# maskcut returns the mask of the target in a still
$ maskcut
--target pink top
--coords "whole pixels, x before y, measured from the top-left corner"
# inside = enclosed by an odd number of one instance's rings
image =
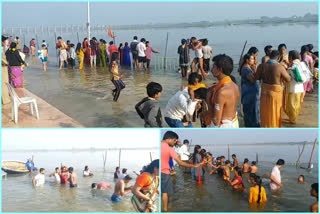
[[[111,187],[112,189],[111,184],[104,182],[99,182],[98,184],[97,182],[97,187],[101,189],[111,189]]]
[[[308,63],[309,66],[313,64],[313,60],[312,56],[308,55],[307,54],[304,58],[304,61]]]
[[[151,52],[156,53],[158,53],[158,51],[156,51],[150,46],[149,45],[146,49],[145,53],[146,55],[146,59],[149,59],[150,61],[151,57]]]
[[[173,148],[171,147],[166,143],[161,142],[161,173],[168,174],[170,174],[170,169],[169,162],[170,156],[173,159],[177,158],[178,155],[177,154]]]

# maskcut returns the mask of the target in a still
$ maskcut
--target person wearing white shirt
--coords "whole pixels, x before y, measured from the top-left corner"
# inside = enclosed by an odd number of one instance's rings
[[[271,191],[272,189],[274,191],[279,189],[284,186],[283,185],[281,182],[281,179],[280,168],[282,168],[285,163],[286,162],[282,159],[279,159],[273,169],[271,173],[270,180],[271,180],[270,185]]]
[[[207,39],[203,39],[202,44],[203,60],[203,68],[206,73],[208,73],[210,68],[210,60],[212,56],[212,47],[208,45],[208,41]]]
[[[285,103],[285,111],[289,118],[290,123],[295,124],[301,109],[301,104],[303,103],[304,93],[304,83],[308,81],[312,76],[311,71],[310,73],[309,69],[305,63],[300,61],[299,59],[300,55],[298,51],[293,50],[289,52],[289,62],[291,66],[288,70],[289,73],[291,77],[291,81],[290,82],[286,84],[286,90],[288,90],[288,95],[287,99]]]
[[[40,173],[36,175],[32,180],[33,186],[36,187],[43,185],[45,182],[45,170],[44,168],[40,168],[39,172]]]
[[[185,123],[182,121],[185,115],[193,115],[194,111],[200,109],[201,107],[201,100],[206,100],[207,90],[206,88],[200,88],[194,91],[194,95],[195,99],[193,101],[191,98],[188,91],[188,90],[187,86],[184,90],[179,91],[171,98],[169,100],[165,110],[165,120],[170,127],[178,127],[182,128],[187,127],[192,127],[192,123],[190,122]]]
[[[189,161],[189,157],[190,153],[188,152],[188,148],[189,142],[186,138],[183,142],[183,144],[180,148],[179,153],[180,156],[182,161]]]
[[[139,71],[140,70],[141,64],[142,63],[145,70],[147,69],[146,64],[147,60],[146,59],[146,53],[145,55],[146,48],[146,44],[145,46],[146,41],[145,38],[142,38],[136,47],[136,49],[138,53],[138,63],[137,67]]]
[[[124,168],[123,167],[122,172],[119,177],[119,179],[123,179],[128,175],[127,170],[128,169]]]

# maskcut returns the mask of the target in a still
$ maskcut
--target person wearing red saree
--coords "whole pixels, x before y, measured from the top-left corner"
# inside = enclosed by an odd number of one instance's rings
[[[85,57],[84,55],[84,60],[85,64],[90,64],[90,58],[91,52],[89,46],[88,38],[84,38],[82,45],[84,53]]]

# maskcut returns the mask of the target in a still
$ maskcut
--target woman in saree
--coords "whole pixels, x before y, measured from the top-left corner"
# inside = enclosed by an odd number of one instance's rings
[[[131,67],[131,63],[130,52],[130,48],[127,41],[126,43],[125,41],[125,45],[123,49],[123,66],[127,67]]]
[[[82,49],[81,44],[80,41],[77,45],[76,50],[76,52],[79,64],[79,70],[83,70],[84,54],[83,47]]]
[[[10,71],[9,69],[10,79],[11,85],[15,88],[23,88],[23,79],[22,66],[25,66],[26,64],[21,57],[18,50],[16,48],[16,43],[14,42],[13,41],[10,45],[10,47],[6,52],[5,54],[9,65]]]
[[[240,69],[241,81],[241,102],[243,106],[244,117],[245,127],[260,127],[260,122],[259,101],[260,103],[259,96],[259,85],[254,76],[254,71],[252,70],[252,66],[253,66],[255,62],[254,55],[252,54],[246,54],[243,58],[243,63]]]
[[[157,211],[157,206],[154,202],[158,196],[159,192],[158,188],[159,184],[159,159],[156,159],[150,163],[145,170],[137,179],[135,184],[132,189],[132,193],[134,194],[131,200],[132,203],[137,212],[153,212]]]
[[[84,38],[82,46],[83,47],[84,55],[84,64],[85,62],[88,66],[90,63],[90,58],[91,52],[90,50],[88,38]]]
[[[201,165],[200,167],[196,168],[191,168],[192,179],[199,182],[202,180],[203,180],[203,169]],[[200,145],[196,145],[194,149],[193,158],[193,164],[196,165],[202,162],[201,151],[201,147]]]
[[[124,55],[123,43],[120,43],[119,47],[118,48],[119,55],[120,65],[123,65],[123,53]]]

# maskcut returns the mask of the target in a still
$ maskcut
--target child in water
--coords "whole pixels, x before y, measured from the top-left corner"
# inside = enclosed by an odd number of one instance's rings
[[[70,60],[72,68],[73,70],[75,67],[75,60],[77,56],[77,55],[74,48],[74,44],[70,44],[69,55],[70,53]]]
[[[303,184],[305,183],[305,180],[304,175],[300,175],[298,178],[298,183]]]
[[[119,74],[118,67],[118,54],[117,52],[113,52],[112,54],[111,61],[111,70],[110,68],[111,76],[111,81],[114,85],[115,87],[116,88],[112,90],[113,100],[114,102],[118,102],[117,101],[120,95],[121,90],[125,88],[125,85],[121,79],[125,76]]]
[[[45,72],[47,69],[47,64],[48,52],[46,47],[43,43],[42,48],[42,49],[38,51],[38,56],[41,60],[43,64],[43,68]]]

